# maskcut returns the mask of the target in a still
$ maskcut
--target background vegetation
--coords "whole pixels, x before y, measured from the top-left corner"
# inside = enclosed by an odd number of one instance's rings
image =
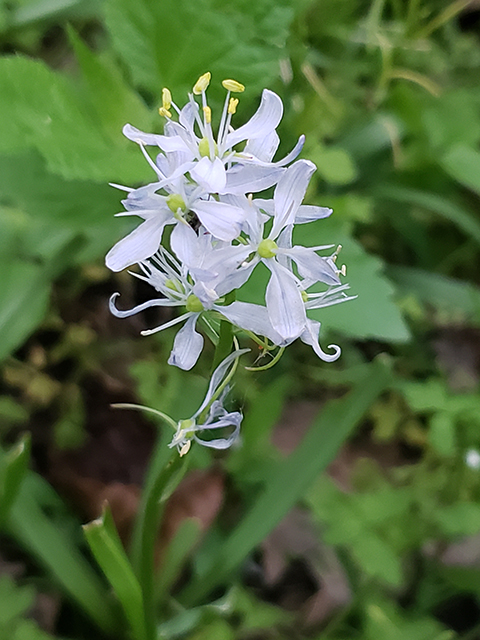
[[[138,415],[109,409],[110,402],[137,401],[184,418],[202,396],[210,353],[191,375],[165,365],[174,334],[141,338],[138,332],[156,322],[154,312],[129,321],[109,317],[107,297],[118,289],[132,303],[146,299],[142,286],[103,267],[103,256],[133,223],[112,216],[123,208],[112,182],[133,186],[153,179],[139,149],[120,135],[124,123],[160,133],[161,89],[167,85],[180,105],[200,73],[212,71],[211,100],[222,100],[221,80],[230,76],[247,85],[238,109],[237,126],[254,112],[263,86],[278,92],[286,109],[280,129],[283,152],[292,148],[299,134],[308,136],[303,154],[318,166],[306,201],[335,208],[332,218],[300,230],[306,244],[340,243],[354,302],[313,312],[323,325],[323,344],[339,342],[344,354],[336,364],[320,363],[308,347],[295,344],[269,372],[241,375],[235,392],[245,414],[242,446],[223,457],[192,449],[195,471],[168,505],[158,544],[159,592],[173,594],[160,613],[159,638],[315,638],[319,640],[474,640],[480,637],[480,282],[480,83],[480,7],[477,2],[441,0],[195,0],[1,0],[0,11],[0,435],[2,439],[0,498],[0,637],[27,640],[120,637],[118,600],[132,629],[135,613],[127,605],[132,594],[111,596],[86,547],[79,524],[98,516],[106,498],[124,543],[128,543],[156,427]]]

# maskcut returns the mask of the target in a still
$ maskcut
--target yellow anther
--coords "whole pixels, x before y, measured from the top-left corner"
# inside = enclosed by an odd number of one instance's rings
[[[304,303],[306,303],[308,300],[308,295],[306,291],[304,290],[301,291],[301,296]]]
[[[193,88],[193,92],[195,95],[199,95],[206,90],[210,82],[211,78],[211,74],[212,73],[208,72],[199,77]]]
[[[208,106],[204,106],[203,109],[206,123],[209,124],[211,123],[211,108]]]
[[[170,111],[164,107],[160,107],[158,111],[161,116],[171,118],[172,115]]]
[[[252,204],[253,200],[253,193],[249,193],[247,196],[247,199],[250,205]]]
[[[347,268],[345,264],[344,263],[339,271],[340,274],[345,277],[346,275],[346,270]]]
[[[245,86],[242,84],[232,79],[227,79],[222,81],[222,86],[227,90],[232,92],[239,93],[243,92],[245,90]]]
[[[163,108],[167,110],[170,110],[171,105],[172,101],[172,96],[170,90],[167,88],[163,88],[162,91],[162,100]]]
[[[191,447],[191,442],[189,439],[180,449],[179,453],[180,457],[182,457],[187,454]]]
[[[239,100],[235,98],[230,98],[228,108],[228,112],[229,114],[233,114],[237,111],[236,110]]]

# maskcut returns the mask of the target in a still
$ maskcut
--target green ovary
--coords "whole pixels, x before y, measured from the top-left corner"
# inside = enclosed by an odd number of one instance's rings
[[[193,294],[192,294],[188,296],[186,303],[186,310],[189,312],[199,313],[200,312],[204,309],[202,304],[198,297]]]
[[[166,199],[166,203],[170,210],[175,214],[179,209],[183,212],[185,212],[187,208],[184,200],[180,194],[170,194]]]
[[[209,140],[205,137],[200,140],[198,147],[199,153],[201,157],[209,157],[210,155],[210,145]],[[217,155],[218,149],[217,145],[218,144],[214,143],[214,149],[215,155]]]
[[[257,251],[258,255],[263,258],[273,258],[276,254],[278,247],[274,240],[269,239],[265,239],[260,242]]]

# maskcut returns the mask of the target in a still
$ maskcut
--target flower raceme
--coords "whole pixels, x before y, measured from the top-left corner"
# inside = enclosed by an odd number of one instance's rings
[[[298,338],[310,345],[321,359],[331,362],[340,356],[340,347],[329,345],[334,353],[324,353],[319,344],[320,323],[308,318],[308,311],[350,300],[347,285],[340,282],[345,270],[336,267],[338,249],[332,252],[333,244],[311,247],[295,245],[292,239],[295,225],[314,222],[330,215],[332,209],[302,204],[310,180],[316,168],[309,160],[296,160],[304,141],[303,135],[291,153],[278,162],[273,159],[280,142],[276,130],[283,113],[282,101],[274,92],[264,90],[259,108],[249,121],[233,130],[232,120],[238,105],[237,95],[243,92],[244,86],[232,79],[222,82],[227,94],[215,136],[206,94],[211,77],[207,72],[196,82],[185,106],[179,108],[166,88],[163,92],[160,113],[166,119],[163,135],[145,133],[127,124],[123,133],[138,145],[155,174],[154,182],[136,189],[115,185],[126,192],[125,211],[117,215],[138,216],[142,221],[138,227],[114,246],[106,257],[106,265],[115,272],[139,263],[140,273],[133,274],[149,283],[159,295],[133,309],[122,311],[116,307],[117,294],[111,297],[110,308],[116,316],[125,317],[154,306],[182,308],[181,316],[142,333],[153,333],[184,322],[175,339],[168,363],[187,370],[194,366],[203,348],[205,338],[196,330],[199,322],[214,328],[219,319],[226,320],[269,348],[284,347]],[[271,272],[265,292],[265,305],[236,301],[235,297],[261,262]],[[274,191],[271,199],[254,195],[272,187]],[[158,153],[153,160],[146,147],[157,147]],[[166,226],[173,226],[167,242],[163,234]],[[310,294],[309,289],[320,283],[324,289]],[[184,434],[195,428],[184,423]],[[218,406],[212,420],[221,419]]]

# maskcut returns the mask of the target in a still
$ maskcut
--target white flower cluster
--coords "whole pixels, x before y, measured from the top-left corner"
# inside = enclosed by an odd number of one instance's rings
[[[175,339],[169,362],[187,371],[194,366],[203,348],[204,338],[196,329],[198,319],[221,318],[259,338],[260,345],[283,347],[298,338],[310,345],[322,360],[333,361],[340,356],[340,347],[330,344],[331,354],[324,352],[319,343],[320,323],[308,318],[307,310],[331,305],[350,299],[345,292],[348,286],[340,282],[341,271],[336,266],[337,250],[324,257],[319,251],[331,250],[334,245],[308,247],[292,245],[293,225],[306,223],[330,216],[331,209],[301,204],[316,165],[306,160],[295,160],[304,144],[303,135],[292,152],[280,161],[272,161],[280,141],[276,131],[283,113],[282,101],[275,93],[264,89],[259,109],[247,123],[235,130],[230,123],[239,101],[230,94],[243,92],[244,86],[233,80],[222,81],[227,94],[216,137],[213,132],[211,110],[205,97],[211,74],[207,72],[197,81],[186,105],[180,109],[173,101],[169,91],[164,88],[161,115],[167,117],[163,135],[148,134],[126,124],[123,134],[137,143],[156,175],[156,181],[136,189],[118,187],[129,193],[123,202],[126,211],[117,215],[137,216],[143,220],[137,228],[113,247],[106,257],[106,264],[112,271],[119,271],[138,263],[142,272],[136,275],[151,285],[160,295],[130,310],[120,311],[116,305],[117,293],[110,300],[111,312],[123,318],[153,306],[178,306],[184,313],[171,321],[143,333],[148,335],[185,321]],[[270,271],[264,306],[235,300],[233,293],[244,285],[260,262]],[[326,286],[321,293],[309,293],[307,289],[321,282]],[[272,187],[274,191],[272,199],[253,196]],[[146,150],[147,145],[160,149],[154,160]],[[173,226],[167,243],[165,231],[166,226]],[[239,143],[246,143],[241,151],[236,149]]]

